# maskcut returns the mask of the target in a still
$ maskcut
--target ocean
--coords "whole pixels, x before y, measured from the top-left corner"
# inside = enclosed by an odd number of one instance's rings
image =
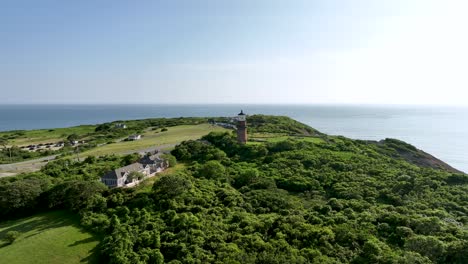
[[[336,105],[231,105],[0,105],[0,131],[65,127],[83,124],[94,124],[117,120],[138,119],[156,117],[221,116],[235,116],[242,109],[248,114],[262,114],[285,115],[311,126],[326,134],[341,135],[355,139],[379,140],[386,138],[396,138],[407,142],[433,155],[460,170],[468,172],[468,108],[460,107],[420,106],[376,106]]]

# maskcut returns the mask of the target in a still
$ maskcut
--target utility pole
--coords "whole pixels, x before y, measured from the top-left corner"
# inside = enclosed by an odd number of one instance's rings
[[[75,147],[75,151],[76,157],[78,162],[80,162],[79,157],[79,153],[78,155],[79,151],[79,147],[77,147],[79,146]]]

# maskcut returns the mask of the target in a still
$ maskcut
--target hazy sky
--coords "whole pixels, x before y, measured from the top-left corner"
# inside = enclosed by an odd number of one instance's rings
[[[305,0],[238,0],[234,1],[208,0],[127,1],[109,0],[71,1],[53,0],[2,0],[0,4],[0,77],[1,103],[175,103],[330,103],[415,104],[468,104],[468,1],[462,0],[368,0],[325,0],[321,1]]]

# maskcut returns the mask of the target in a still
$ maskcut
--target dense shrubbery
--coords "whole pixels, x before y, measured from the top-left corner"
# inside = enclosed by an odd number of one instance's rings
[[[152,193],[138,195],[124,200],[118,206],[107,209],[107,214],[96,216],[96,222],[119,222],[115,226],[110,224],[100,229],[107,234],[104,244],[104,253],[112,263],[130,263],[142,261],[173,263],[446,263],[467,263],[468,233],[464,227],[467,223],[468,203],[464,196],[468,188],[464,175],[419,167],[378,153],[373,146],[343,138],[334,139],[320,145],[300,140],[295,140],[257,145],[238,145],[229,133],[211,133],[199,141],[186,141],[172,152],[177,158],[191,165],[182,173],[165,176],[155,183]],[[123,245],[115,246],[115,241],[125,241]]]
[[[38,157],[47,155],[51,155],[55,153],[54,151],[46,150],[47,151],[37,152],[33,152],[21,149],[21,148],[14,146],[12,147],[4,148],[0,149],[0,164],[5,163],[11,163],[18,162],[24,160]]]
[[[239,145],[230,133],[211,133],[199,141],[186,141],[171,151],[178,160],[186,164],[186,169],[164,176],[157,181],[150,192],[139,192],[129,189],[103,190],[92,180],[95,172],[123,163],[125,159],[111,158],[107,161],[91,159],[79,164],[64,161],[46,166],[41,173],[23,180],[7,183],[1,187],[19,184],[18,189],[31,187],[31,191],[16,195],[22,202],[16,207],[44,198],[48,206],[71,208],[80,212],[83,225],[104,235],[102,252],[108,263],[468,263],[468,201],[466,197],[468,182],[466,175],[447,171],[420,167],[393,157],[387,146],[352,140],[341,137],[324,137],[324,142],[315,144],[306,140],[292,139],[279,142]],[[40,180],[42,184],[29,184],[27,180]],[[393,148],[405,146],[392,140]],[[0,190],[0,198],[7,192]]]
[[[273,133],[283,133],[291,135],[322,135],[321,133],[314,129],[297,121],[287,117],[279,116],[253,115],[248,117],[249,130],[252,132]]]

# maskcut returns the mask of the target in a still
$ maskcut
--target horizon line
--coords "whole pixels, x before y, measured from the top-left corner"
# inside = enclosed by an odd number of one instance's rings
[[[262,102],[256,103],[246,102],[248,103],[236,102],[223,103],[211,102],[195,102],[191,103],[187,102],[159,102],[157,103],[143,102],[77,102],[7,102],[2,104],[2,106],[41,105],[110,105],[148,105],[156,106],[159,105],[184,105],[189,106],[214,105],[218,106],[223,105],[230,105],[234,106],[243,105],[264,105],[275,106],[279,105],[290,106],[307,106],[305,105],[314,106],[314,105],[321,106],[360,106],[415,106],[428,107],[432,106],[443,107],[468,107],[468,104],[448,104],[426,103],[366,103],[334,102],[309,102],[311,103],[303,102],[294,103],[288,102],[270,102],[266,103]]]

